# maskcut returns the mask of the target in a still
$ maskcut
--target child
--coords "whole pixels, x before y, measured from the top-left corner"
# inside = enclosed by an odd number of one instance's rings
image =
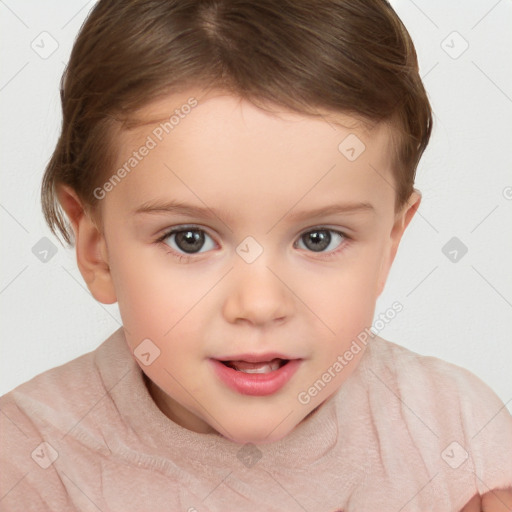
[[[118,302],[123,325],[94,351],[33,378],[2,397],[2,511],[162,511],[437,511],[510,510],[512,506],[512,417],[494,393],[470,372],[432,357],[424,357],[374,335],[369,328],[401,238],[420,203],[420,193],[414,189],[414,172],[431,135],[432,117],[411,38],[390,6],[383,0],[178,0],[99,1],[79,32],[62,84],[63,130],[43,180],[42,205],[50,227],[76,246],[77,264],[93,296],[103,304]],[[402,310],[398,300],[381,316],[391,318]]]

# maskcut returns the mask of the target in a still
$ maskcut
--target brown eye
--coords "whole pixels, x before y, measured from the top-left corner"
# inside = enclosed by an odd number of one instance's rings
[[[176,233],[175,241],[177,246],[182,250],[188,253],[192,253],[196,252],[201,249],[204,243],[204,233],[197,231],[189,230],[184,231],[180,231]]]
[[[195,228],[174,229],[164,237],[162,241],[177,252],[183,252],[189,254],[199,253],[204,246],[207,239],[211,240],[210,236],[206,234],[203,230]],[[212,240],[209,248],[207,242],[206,244],[207,250],[213,249],[215,245]]]
[[[315,252],[328,252],[335,250],[343,241],[344,237],[342,233],[329,229],[314,229],[302,234],[299,240],[305,247],[305,249]],[[325,250],[329,248],[329,251]]]

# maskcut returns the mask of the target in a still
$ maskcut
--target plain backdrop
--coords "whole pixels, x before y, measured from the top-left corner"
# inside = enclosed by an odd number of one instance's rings
[[[377,304],[376,316],[398,300],[405,308],[379,334],[416,352],[441,358],[470,370],[488,384],[512,410],[512,269],[512,150],[512,2],[491,0],[454,1],[438,0],[396,0],[392,3],[410,32],[418,53],[421,73],[434,110],[435,125],[431,142],[418,168],[416,187],[424,194],[421,207],[405,235],[384,292]],[[1,69],[0,74],[1,141],[0,162],[1,175],[0,202],[1,249],[0,284],[1,330],[0,395],[38,374],[96,348],[121,325],[117,305],[103,306],[90,295],[78,270],[73,249],[65,249],[50,232],[42,217],[39,195],[42,173],[57,141],[61,119],[58,84],[78,30],[94,2],[62,0],[28,1],[0,0]]]

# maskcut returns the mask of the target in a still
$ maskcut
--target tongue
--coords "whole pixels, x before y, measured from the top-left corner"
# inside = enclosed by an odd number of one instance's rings
[[[254,363],[245,361],[228,361],[229,365],[238,370],[245,370],[260,369],[264,367],[273,363],[278,363],[282,360],[278,359],[274,359],[270,361]]]

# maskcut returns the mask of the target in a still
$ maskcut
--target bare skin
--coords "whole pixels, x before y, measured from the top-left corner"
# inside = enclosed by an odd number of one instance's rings
[[[476,495],[464,506],[461,512],[510,512],[512,509],[512,488],[507,489],[495,489],[492,491],[486,493],[482,496]]]

